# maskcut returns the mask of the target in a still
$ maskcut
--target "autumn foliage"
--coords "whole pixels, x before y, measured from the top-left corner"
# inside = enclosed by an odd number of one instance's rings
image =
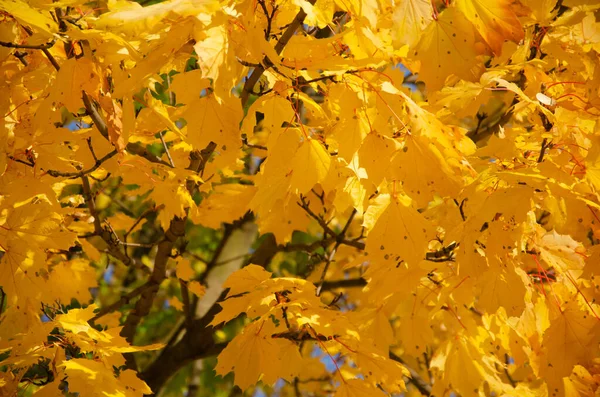
[[[0,0],[0,351],[0,396],[9,396],[232,396],[236,395],[341,396],[591,396],[600,394],[600,22],[600,1],[564,0],[148,0],[137,3],[124,0]]]

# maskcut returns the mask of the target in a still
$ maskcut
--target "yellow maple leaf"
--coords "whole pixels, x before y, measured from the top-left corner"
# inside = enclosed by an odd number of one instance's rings
[[[151,391],[145,383],[138,379],[134,372],[130,370],[126,370],[117,379],[114,375],[113,368],[105,366],[103,363],[92,360],[79,358],[74,358],[61,364],[67,377],[67,381],[71,392],[83,393],[90,396],[104,396],[108,395],[123,397],[132,397],[150,393]],[[102,388],[95,387],[101,384]]]
[[[224,223],[232,223],[243,216],[248,210],[247,206],[254,196],[256,192],[256,188],[250,185],[232,184],[217,185],[208,197],[203,200],[197,208],[198,210],[189,215],[191,220],[207,227],[218,229]]]
[[[596,354],[598,345],[597,320],[587,310],[582,309],[576,299],[571,301],[559,310],[555,307],[552,308],[552,315],[549,328],[544,332],[542,344],[542,356],[539,369],[539,375],[545,379],[548,386],[550,396],[557,396],[564,395],[564,378],[570,375],[575,365],[589,359]]]
[[[318,183],[323,181],[328,174],[331,163],[331,158],[329,154],[325,149],[322,144],[315,139],[308,138],[301,144],[291,162],[292,174],[290,183],[290,187],[298,194],[305,194]]]
[[[436,20],[432,21],[423,34],[413,54],[416,59],[421,61],[421,66],[419,70],[419,77],[426,83],[428,90],[434,91],[440,89],[449,75],[453,74],[462,79],[472,81],[479,78],[481,65],[477,60],[477,54],[475,48],[475,38],[473,26],[456,8],[450,7],[441,12]]]
[[[220,100],[214,95],[210,95],[194,101],[182,108],[181,115],[187,122],[187,134],[186,141],[198,150],[202,150],[211,142],[217,143],[217,151],[235,151],[241,144],[241,139],[239,131],[239,124],[242,118],[242,110],[238,100]]]
[[[202,78],[202,70],[194,70],[178,74],[173,77],[169,88],[175,93],[176,97],[177,103],[187,104],[195,100],[200,98],[201,92],[210,86],[210,81],[206,78]]]
[[[202,298],[206,293],[206,288],[197,281],[193,281],[189,283],[188,284],[188,288],[190,292],[191,292],[199,298]]]
[[[407,44],[412,48],[417,44],[426,28],[433,20],[433,10],[431,2],[427,0],[402,0],[397,2],[393,13],[392,20],[395,25],[392,33],[394,40],[401,44]]]
[[[191,264],[189,260],[182,257],[178,257],[176,267],[176,274],[179,279],[186,281],[188,281],[194,276],[195,272],[191,266]]]
[[[510,40],[517,43],[524,38],[524,32],[520,22],[515,14],[512,10],[510,1],[506,0],[458,0],[457,6],[483,37],[496,55],[500,55],[503,45],[506,40]]]
[[[367,251],[372,259],[395,266],[405,262],[410,266],[416,266],[423,260],[431,232],[428,222],[414,209],[410,207],[410,199],[399,197],[392,197],[388,194],[382,194],[374,200],[383,204],[385,209],[378,218],[372,229],[367,236]],[[368,207],[365,219],[369,216],[372,207]]]
[[[389,358],[387,350],[383,352],[371,351],[363,349],[356,352],[356,362],[365,377],[365,381],[371,383],[374,388],[382,384],[384,389],[391,393],[399,393],[406,390],[405,384],[403,378],[409,376],[409,371],[399,363]]]
[[[2,0],[0,3],[0,9],[10,14],[23,24],[30,25],[42,31],[49,36],[50,36],[58,31],[58,27],[55,21],[46,13],[41,12],[29,5],[28,3],[16,0]]]
[[[218,357],[218,363],[215,369],[218,375],[224,375],[232,371],[235,373],[234,383],[244,390],[258,381],[262,378],[267,384],[271,384],[279,378],[290,380],[299,372],[302,359],[295,344],[287,339],[270,337],[273,331],[270,321],[260,320],[249,325],[228,344]]]
[[[63,104],[71,113],[77,113],[79,109],[84,107],[82,96],[82,91],[84,91],[93,97],[97,95],[101,85],[100,79],[101,75],[100,69],[95,62],[85,57],[80,59],[71,58],[67,60],[62,64],[55,81],[53,85],[52,94],[53,101]]]
[[[229,288],[228,296],[232,296],[244,292],[250,291],[263,281],[268,279],[271,277],[271,273],[267,271],[261,266],[251,264],[231,274],[222,286],[225,288]]]

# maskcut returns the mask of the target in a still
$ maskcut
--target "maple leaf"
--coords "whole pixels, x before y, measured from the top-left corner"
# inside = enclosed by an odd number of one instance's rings
[[[587,310],[582,310],[577,301],[573,300],[562,308],[553,312],[554,317],[549,328],[545,331],[542,344],[544,348],[539,371],[540,375],[547,379],[550,395],[556,396],[564,394],[564,387],[563,378],[569,376],[574,365],[597,353],[597,337],[592,331],[597,320],[590,316]]]
[[[323,181],[327,175],[330,167],[331,161],[329,154],[317,140],[309,138],[302,143],[291,161],[291,167],[296,170],[301,170],[305,164],[311,164],[312,166],[304,169],[304,172],[293,172],[290,182],[290,187],[295,190],[298,194],[305,194],[316,184]]]
[[[457,2],[457,6],[483,37],[496,55],[500,55],[501,50],[505,40],[510,40],[517,43],[524,38],[524,32],[520,22],[512,10],[510,2],[505,0],[484,1],[476,0],[462,0]]]
[[[294,343],[285,339],[271,337],[269,324],[264,321],[257,321],[249,326],[231,342],[219,356],[217,365],[215,369],[218,375],[224,375],[234,370],[235,375],[235,384],[244,390],[263,378],[268,385],[276,381],[278,377],[291,380],[300,369],[299,365],[301,361],[297,347]]]
[[[35,9],[28,4],[20,1],[12,0],[3,0],[0,4],[0,8],[5,12],[11,15],[22,23],[33,26],[37,29],[44,31],[49,37],[58,30],[55,22],[48,14]]]
[[[65,372],[69,386],[69,390],[80,393],[85,392],[92,396],[101,396],[110,393],[114,395],[129,396],[139,396],[152,393],[146,384],[137,378],[132,370],[126,370],[117,378],[114,376],[112,368],[107,367],[101,363],[92,360],[76,358],[66,361],[62,364],[65,368]],[[100,390],[89,387],[97,382],[103,385],[103,389]]]
[[[172,393],[207,395],[231,390],[230,379],[178,371],[188,364],[220,353],[216,370],[220,376],[233,371],[235,388],[276,387],[277,394],[363,396],[396,393],[432,395],[462,394],[538,396],[594,394],[598,377],[598,246],[600,242],[598,98],[599,4],[583,0],[545,1],[316,0],[229,2],[206,0],[168,0],[143,4],[125,0],[95,4],[74,0],[47,2],[0,0],[0,90],[0,303],[1,394],[58,395],[64,393],[124,396],[163,393],[168,379]],[[169,336],[169,344],[146,344]],[[156,356],[139,352],[162,349]]]
[[[481,68],[477,58],[475,47],[475,37],[473,27],[469,21],[455,8],[451,7],[440,13],[437,20],[432,21],[423,34],[414,52],[414,58],[421,61],[419,73],[422,80],[426,82],[428,89],[436,90],[442,87],[447,77],[452,73],[462,79],[471,81],[479,77]],[[444,65],[453,65],[450,69],[442,67]]]
[[[430,233],[430,227],[427,222],[417,211],[410,207],[410,200],[400,197],[391,197],[387,194],[382,194],[375,200],[375,204],[367,209],[365,216],[365,222],[374,222],[372,229],[368,236],[367,245],[367,251],[377,260],[396,265],[406,262],[410,266],[415,266],[423,259],[427,246],[428,237]],[[371,218],[377,219],[375,223]]]

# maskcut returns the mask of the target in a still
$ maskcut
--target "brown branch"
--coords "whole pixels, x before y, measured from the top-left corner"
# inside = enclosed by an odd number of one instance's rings
[[[48,59],[53,66],[57,71],[60,71],[60,66],[56,60],[53,56],[49,51],[48,49],[42,49],[42,51]]]
[[[265,30],[264,31],[265,35],[265,39],[268,43],[271,33],[272,27],[272,22],[274,18],[275,14],[278,9],[278,6],[273,3],[275,2],[271,2],[272,6],[272,11],[270,14],[268,11],[265,2],[265,0],[258,0],[258,4],[260,5],[267,20],[267,26]]]
[[[18,44],[9,42],[0,41],[0,46],[7,47],[7,48],[24,49],[36,49],[41,50],[51,48],[56,42],[56,38],[55,38],[50,41],[50,42],[37,45],[22,44]]]
[[[422,395],[429,396],[431,395],[432,389],[431,385],[422,378],[419,373],[409,366],[406,363],[401,357],[390,351],[389,354],[389,358],[400,363],[409,371],[410,375],[409,382],[413,384]]]
[[[246,135],[244,133],[242,136],[242,143],[246,146],[250,148],[253,148],[263,150],[268,150],[268,148],[264,146],[260,145],[257,145],[248,143],[248,140]]]
[[[306,200],[305,196],[301,195],[300,200],[297,204],[306,211],[308,215],[317,221],[319,225],[323,228],[325,236],[328,234],[337,239],[336,233],[329,227],[328,222],[325,221],[322,216],[315,214],[310,208],[310,202]]]
[[[318,296],[320,296],[322,288],[323,282],[324,284],[326,274],[331,263],[337,251],[337,250],[344,240],[345,235],[349,227],[357,212],[358,211],[354,208],[341,233],[336,236],[336,243],[334,247],[328,256],[323,270],[319,281],[317,285],[316,294]]]
[[[541,150],[539,156],[537,160],[537,163],[541,163],[543,161],[545,153],[547,149],[552,147],[552,141],[548,142],[548,139],[544,137],[541,146]]]
[[[324,239],[318,240],[310,244],[306,244],[298,243],[294,244],[290,243],[285,245],[277,245],[277,251],[286,252],[299,252],[297,251],[311,252],[319,248],[327,246],[335,241],[335,237],[329,237]]]
[[[93,324],[97,320],[105,315],[115,311],[127,304],[133,299],[142,294],[145,290],[151,286],[151,284],[147,282],[128,293],[124,295],[122,295],[120,299],[109,305],[100,309],[90,321]]]
[[[121,331],[121,336],[125,337],[129,343],[132,343],[138,326],[142,319],[149,314],[153,304],[160,285],[166,277],[166,267],[173,248],[178,238],[185,235],[185,228],[187,220],[187,216],[182,217],[175,217],[171,220],[169,228],[165,232],[163,239],[159,242],[157,251],[154,262],[154,267],[148,282],[152,284],[152,287],[143,292],[135,307],[129,314]],[[205,165],[216,146],[212,141],[206,148],[196,155],[192,154],[189,168],[199,173],[204,169]],[[132,353],[125,354],[126,364],[128,368],[137,370],[135,360]],[[187,184],[188,189],[194,188],[194,185]],[[193,193],[191,189],[189,193]]]
[[[302,8],[300,9],[293,21],[289,25],[276,44],[274,48],[276,53],[279,55],[300,26],[302,25],[307,15]],[[266,70],[265,66],[262,65],[255,68],[244,84],[241,95],[242,108],[246,105],[255,85]],[[315,4],[316,0],[307,0],[311,5]],[[271,64],[265,59],[264,64]]]
[[[90,214],[93,218],[94,230],[97,235],[102,235],[103,231],[100,220],[98,215],[98,211],[96,209],[91,187],[89,180],[86,176],[82,176],[82,180],[83,196],[87,206],[90,212]]]
[[[215,302],[203,318],[194,319],[191,330],[187,331],[182,337],[160,353],[158,357],[140,374],[142,379],[145,381],[155,394],[158,395],[161,389],[166,383],[179,369],[196,360],[201,359],[219,354],[225,347],[227,343],[215,344],[213,336],[214,328],[208,326],[216,314],[222,310],[221,306]],[[226,291],[223,291],[217,302],[222,301],[226,295]]]
[[[8,158],[13,161],[23,164],[30,167],[34,167],[36,165],[33,163],[27,162],[23,160],[18,159],[10,155],[9,154]]]
[[[191,308],[189,293],[189,290],[185,281],[180,279],[179,278],[179,282],[181,290],[182,300],[185,318],[186,327],[188,331],[192,329],[193,314]]]
[[[136,155],[145,159],[150,162],[164,165],[170,167],[170,163],[153,154],[149,152],[147,148],[141,144],[137,142],[129,142],[126,147],[128,153]]]
[[[15,51],[12,55],[18,59],[25,67],[29,66],[29,64],[26,58],[26,57],[28,54],[27,52],[23,52]]]
[[[367,281],[361,277],[356,279],[346,279],[330,281],[324,281],[321,286],[321,290],[324,291],[340,288],[362,287],[367,285]]]
[[[130,258],[120,250],[118,245],[113,241],[111,232],[103,228],[97,211],[88,176],[82,176],[82,181],[83,197],[93,219],[94,231],[93,235],[101,237],[107,244],[107,253],[111,255],[120,261],[126,266],[132,266],[148,273],[148,268],[144,265]]]
[[[134,308],[128,315],[120,335],[132,343],[138,326],[142,319],[149,314],[160,285],[166,279],[166,267],[173,247],[177,239],[185,234],[185,226],[187,219],[187,215],[181,218],[176,217],[171,220],[169,228],[167,229],[163,238],[158,244],[158,248],[154,262],[154,267],[149,280],[150,286],[141,295]],[[127,368],[137,370],[133,355],[130,353],[125,355]]]
[[[77,172],[63,172],[54,170],[50,170],[46,171],[47,174],[54,177],[65,177],[70,179],[74,179],[82,177],[95,171],[106,161],[118,154],[118,150],[114,150],[101,158],[96,160],[95,164],[91,168]]]
[[[109,140],[108,127],[103,117],[100,113],[93,99],[84,91],[82,91],[82,99],[85,107],[94,124],[98,130],[105,139]],[[166,166],[171,167],[170,163],[151,153],[143,146],[137,142],[129,142],[126,147],[127,152],[141,157],[153,163],[161,164]]]
[[[44,54],[48,59],[55,69],[58,71],[60,70],[60,66],[56,60],[53,56],[49,51],[48,48],[40,48]],[[33,33],[32,29],[27,26],[22,25],[23,29],[32,37]]]
[[[172,158],[166,143],[163,136],[162,131],[159,135],[161,142],[166,153],[171,167],[175,169],[175,165]]]

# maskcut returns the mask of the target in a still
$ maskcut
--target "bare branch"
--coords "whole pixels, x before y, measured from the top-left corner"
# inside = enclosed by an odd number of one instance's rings
[[[44,54],[48,59],[55,69],[58,71],[60,70],[60,66],[56,60],[53,56],[49,51],[48,48],[40,48]],[[23,29],[31,36],[33,35],[33,31],[27,26],[22,25]]]
[[[7,48],[24,49],[36,49],[41,50],[51,48],[56,42],[56,37],[49,42],[41,44],[36,45],[24,44],[20,44],[8,42],[0,41],[0,46],[7,47]]]
[[[184,280],[179,279],[179,284],[180,284],[185,320],[187,330],[190,331],[192,327],[193,315],[191,308],[190,300],[189,291],[187,284]]]
[[[419,373],[409,366],[406,363],[401,357],[390,351],[389,353],[390,359],[391,359],[400,363],[409,371],[410,375],[409,382],[413,384],[421,394],[426,396],[430,396],[432,391],[431,385],[422,378]]]
[[[257,145],[248,143],[248,140],[246,135],[244,133],[242,136],[242,143],[246,146],[250,148],[253,148],[263,150],[268,150],[268,148],[264,146],[260,145]]]
[[[90,321],[92,323],[105,315],[115,311],[119,309],[123,306],[127,304],[133,299],[142,294],[144,291],[153,286],[147,282],[128,293],[121,296],[121,298],[112,304],[101,309],[96,314]]]
[[[340,234],[336,236],[336,243],[334,247],[328,256],[318,284],[317,283],[316,295],[319,296],[322,290],[322,286],[325,280],[325,277],[329,267],[339,247],[342,243],[344,239],[346,233],[349,227],[357,212],[358,211],[354,208],[352,212],[343,229]]]
[[[356,279],[348,279],[329,281],[324,281],[321,286],[321,290],[324,291],[331,290],[339,288],[344,288],[363,287],[367,285],[367,281],[361,277]]]
[[[159,133],[159,137],[167,155],[169,162],[172,168],[175,168],[175,165],[171,156],[169,150],[165,141],[162,133]]]
[[[77,172],[64,172],[53,170],[48,170],[46,173],[51,176],[56,177],[65,177],[70,179],[74,179],[82,177],[95,171],[106,161],[118,154],[118,150],[114,150],[106,155],[100,159],[96,159],[95,165],[88,169]]]
[[[118,259],[126,266],[133,266],[145,272],[148,272],[148,268],[144,265],[130,258],[120,250],[119,246],[113,240],[111,236],[111,232],[103,228],[97,211],[88,176],[83,175],[82,178],[83,197],[92,217],[93,217],[94,231],[93,235],[101,237],[107,244],[107,253]]]

